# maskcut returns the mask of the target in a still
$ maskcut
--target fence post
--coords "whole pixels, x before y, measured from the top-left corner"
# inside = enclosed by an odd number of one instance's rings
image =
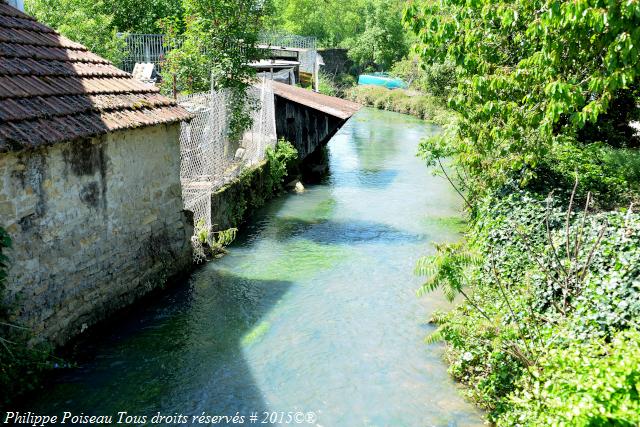
[[[172,88],[173,96],[174,100],[177,100],[177,78],[175,72],[172,76]]]

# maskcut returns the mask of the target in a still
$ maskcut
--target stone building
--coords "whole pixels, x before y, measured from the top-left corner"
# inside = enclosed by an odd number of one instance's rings
[[[190,238],[192,231],[181,202],[179,141],[180,121],[190,119],[188,113],[160,94],[156,88],[137,81],[105,60],[0,0],[0,226],[8,231],[14,243],[9,253],[11,265],[4,300],[15,309],[14,321],[31,326],[37,339],[59,344],[164,282],[168,277],[187,268],[191,262]]]

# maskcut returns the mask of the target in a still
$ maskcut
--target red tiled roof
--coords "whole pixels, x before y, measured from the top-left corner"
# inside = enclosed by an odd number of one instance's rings
[[[0,0],[0,152],[13,151],[98,135],[117,130],[180,121],[192,117],[185,110],[177,106],[175,102],[159,94],[155,87],[135,80],[131,75],[116,68],[108,61],[90,52],[83,46],[60,35],[53,30]]]

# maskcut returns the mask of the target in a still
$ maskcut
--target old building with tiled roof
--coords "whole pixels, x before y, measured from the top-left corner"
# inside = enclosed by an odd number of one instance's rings
[[[95,54],[0,0],[0,226],[8,231],[13,241],[6,299],[11,303],[17,302],[15,321],[31,326],[36,338],[61,343],[103,317],[145,293],[190,264],[189,226],[181,203],[179,140],[180,122],[189,119],[188,113],[160,94],[155,87],[138,81]]]
[[[179,121],[186,117],[186,112],[176,106],[174,102],[160,95],[155,87],[139,82],[104,59],[88,51],[85,47],[58,34],[53,30],[7,4],[0,2],[0,151],[11,151],[80,138],[85,138],[118,130]]]

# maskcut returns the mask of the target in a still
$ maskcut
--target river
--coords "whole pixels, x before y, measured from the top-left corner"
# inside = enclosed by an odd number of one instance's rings
[[[482,425],[481,414],[462,398],[457,387],[447,375],[440,345],[424,345],[423,338],[434,328],[425,322],[433,311],[449,307],[439,294],[417,299],[415,292],[421,281],[412,274],[416,259],[433,251],[431,242],[458,239],[460,200],[444,179],[432,176],[416,153],[420,138],[439,130],[409,116],[365,108],[354,116],[329,143],[329,175],[321,184],[308,186],[303,194],[288,194],[269,203],[241,231],[229,254],[196,270],[188,280],[135,307],[133,311],[109,323],[109,330],[77,342],[79,367],[60,371],[52,383],[26,409],[42,413],[109,414],[148,415],[147,422],[159,411],[164,415],[243,415],[258,414],[257,425],[273,411],[284,420],[298,412],[318,426],[461,426]]]

